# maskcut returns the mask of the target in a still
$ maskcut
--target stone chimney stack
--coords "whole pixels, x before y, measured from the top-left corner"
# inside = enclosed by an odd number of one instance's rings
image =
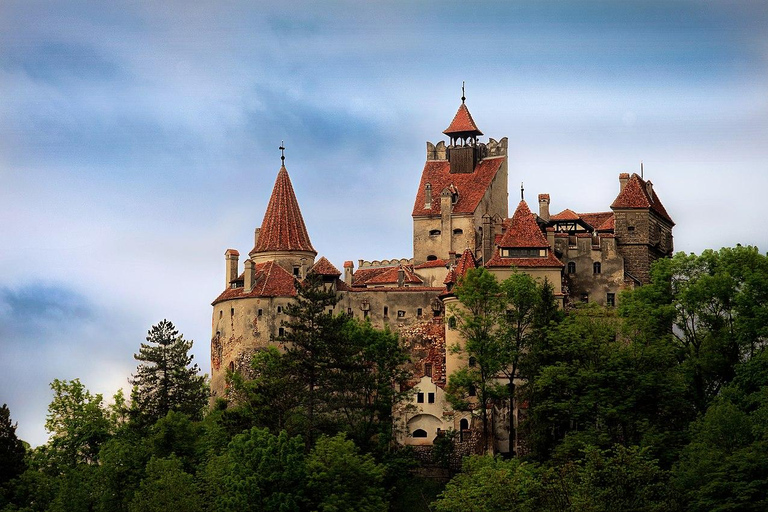
[[[425,186],[425,208],[430,209],[431,209],[432,201],[432,190],[431,185],[432,184],[428,183]]]
[[[225,253],[226,270],[225,275],[226,282],[224,287],[229,288],[231,281],[235,280],[238,276],[238,272],[239,252],[234,249],[228,249]]]
[[[646,182],[646,190],[650,200],[653,202],[653,186],[652,182],[649,180],[647,181]]]
[[[344,281],[348,286],[352,286],[352,279],[354,271],[354,263],[351,261],[344,261]]]
[[[623,192],[624,189],[630,178],[630,177],[629,173],[620,173],[619,177],[620,187],[620,192]]]
[[[457,256],[456,251],[449,251],[449,261],[450,265],[455,265],[457,260]]]
[[[539,204],[539,216],[547,223],[550,219],[550,212],[549,210],[550,198],[549,194],[539,194],[538,198]]]
[[[397,285],[399,287],[403,287],[404,283],[405,272],[401,265],[398,270]]]
[[[244,268],[245,266],[244,274],[244,288],[246,293],[249,293],[253,289],[255,278],[255,265],[252,259],[245,260]]]

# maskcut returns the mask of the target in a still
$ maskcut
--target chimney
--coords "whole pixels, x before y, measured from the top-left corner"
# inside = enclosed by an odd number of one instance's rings
[[[404,283],[404,277],[405,272],[402,266],[398,269],[397,286],[399,287],[403,287]]]
[[[255,279],[255,265],[252,259],[246,260],[244,265],[245,269],[244,274],[244,288],[246,293],[251,292],[253,288]]]
[[[647,181],[646,182],[646,190],[650,201],[653,202],[653,186],[652,182],[649,180]]]
[[[539,194],[538,198],[539,202],[539,215],[545,222],[549,222],[550,218],[549,206],[550,202],[550,198],[549,194]]]
[[[432,184],[428,183],[425,186],[425,209],[431,209],[432,197],[432,190],[431,185]]]
[[[619,177],[620,187],[620,194],[624,189],[630,178],[630,177],[629,173],[620,173]]]
[[[226,278],[225,287],[229,288],[231,281],[235,280],[238,276],[238,270],[239,252],[234,249],[228,249],[225,253],[225,261],[226,263],[225,280]]]
[[[352,279],[354,271],[354,263],[351,261],[344,261],[344,281],[348,286],[352,286]]]
[[[449,262],[451,265],[455,265],[457,261],[457,255],[456,251],[449,251]]]

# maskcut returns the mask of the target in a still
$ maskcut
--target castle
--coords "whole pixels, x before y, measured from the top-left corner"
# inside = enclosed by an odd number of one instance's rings
[[[580,214],[569,209],[550,215],[550,194],[539,194],[538,214],[532,213],[524,200],[519,201],[511,218],[508,214],[508,138],[480,142],[482,135],[463,99],[448,129],[444,130],[449,142],[427,143],[426,159],[413,206],[413,258],[394,260],[343,262],[343,274],[323,256],[319,258],[311,242],[283,158],[261,226],[255,230],[254,246],[240,268],[240,252],[229,248],[225,253],[225,290],[212,302],[211,385],[213,397],[225,396],[227,370],[247,371],[252,353],[270,344],[274,338],[283,335],[284,308],[296,295],[295,282],[315,272],[337,293],[338,302],[334,310],[397,331],[411,351],[414,391],[411,406],[399,418],[403,426],[400,443],[412,445],[430,445],[440,431],[477,432],[477,425],[470,412],[453,411],[443,395],[448,375],[471,362],[448,349],[462,342],[450,321],[451,286],[470,268],[483,266],[502,280],[516,270],[553,284],[556,297],[563,307],[576,302],[591,302],[615,307],[620,290],[648,282],[651,262],[673,252],[672,229],[674,224],[649,181],[636,174],[619,173],[619,191],[609,210]],[[515,440],[504,439],[505,422],[517,422],[518,408],[513,407],[511,418],[497,417],[495,448],[503,452],[515,449]]]

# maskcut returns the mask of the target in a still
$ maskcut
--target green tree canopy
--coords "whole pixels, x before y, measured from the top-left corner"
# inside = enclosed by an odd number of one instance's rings
[[[6,404],[0,408],[0,486],[21,474],[25,468],[25,456],[26,450],[22,442],[16,435],[16,431],[17,425],[12,423],[10,415],[10,411]]]
[[[132,408],[140,424],[150,425],[172,410],[184,413],[195,419],[200,419],[207,404],[209,393],[205,377],[201,375],[197,364],[192,364],[193,357],[189,352],[193,344],[192,340],[185,340],[170,321],[163,320],[148,331],[147,342],[141,344],[139,352],[133,356],[140,363],[130,382],[134,386],[131,397]]]

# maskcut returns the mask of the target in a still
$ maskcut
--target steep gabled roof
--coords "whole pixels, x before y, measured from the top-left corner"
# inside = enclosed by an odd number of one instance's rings
[[[550,217],[550,221],[574,221],[579,219],[579,215],[570,209],[566,209],[561,212]]]
[[[314,273],[319,275],[334,276],[338,277],[342,273],[324,257],[321,257],[311,268],[308,272]]]
[[[633,173],[622,190],[611,205],[611,209],[643,209],[648,208],[656,212],[659,216],[673,225],[674,223],[656,194],[652,188],[649,195],[647,183],[638,174]]]
[[[495,158],[487,158],[479,162],[472,173],[450,173],[450,163],[446,160],[431,160],[426,162],[423,171],[412,214],[414,216],[440,215],[441,211],[440,191],[453,185],[458,192],[458,200],[453,206],[453,213],[462,214],[471,214],[475,212],[485,193],[492,183],[504,160],[504,156]],[[427,183],[431,185],[432,195],[431,208],[425,208],[425,188]]]
[[[401,266],[387,267],[385,272],[378,273],[366,282],[367,285],[384,284],[394,284],[398,283],[399,276],[399,272],[402,268],[404,275],[403,284],[421,284],[424,282],[413,272],[412,267],[400,265]]]
[[[316,253],[312,245],[286,168],[282,166],[279,170],[261,227],[256,245],[252,252],[293,251],[304,251]]]
[[[612,211],[607,212],[581,213],[578,214],[581,220],[582,220],[591,226],[594,230],[599,230],[601,226],[605,225],[609,220],[613,219],[614,215]]]
[[[474,255],[470,249],[465,249],[458,261],[455,268],[455,272],[458,277],[463,277],[469,269],[477,268],[477,262]]]
[[[448,128],[442,132],[445,134],[457,136],[466,135],[484,135],[477,126],[463,100],[462,103]]]
[[[510,248],[548,248],[549,245],[545,236],[542,232],[537,223],[526,202],[523,199],[519,204],[511,220],[510,220],[506,231],[498,243],[499,247]]]

